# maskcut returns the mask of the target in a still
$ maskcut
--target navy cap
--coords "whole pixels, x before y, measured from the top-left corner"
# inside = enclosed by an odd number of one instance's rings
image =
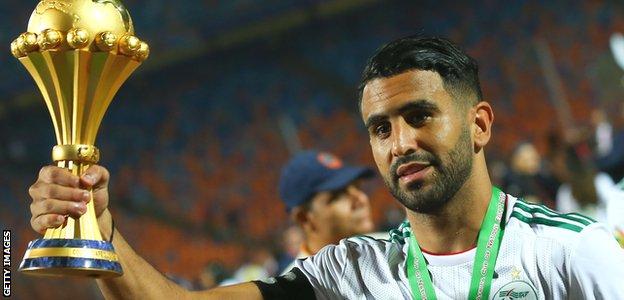
[[[337,157],[329,153],[310,150],[301,152],[295,155],[282,170],[279,182],[279,193],[282,200],[285,204],[288,211],[295,207],[300,205],[308,200],[318,192],[339,190],[346,187],[353,181],[359,178],[373,177],[374,173],[372,169],[361,166],[352,166],[346,165]]]

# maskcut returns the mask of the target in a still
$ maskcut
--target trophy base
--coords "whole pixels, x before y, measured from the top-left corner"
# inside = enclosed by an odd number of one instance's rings
[[[37,239],[29,243],[24,258],[19,267],[19,271],[31,275],[96,277],[99,278],[122,276],[123,272],[111,243],[106,241],[75,239]]]

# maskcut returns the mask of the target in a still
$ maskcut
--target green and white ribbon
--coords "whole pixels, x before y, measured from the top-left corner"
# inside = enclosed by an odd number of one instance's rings
[[[477,250],[475,257],[469,294],[468,299],[488,299],[495,266],[498,253],[504,230],[504,222],[503,217],[505,209],[506,195],[498,188],[493,186],[492,196],[478,235]],[[414,299],[436,299],[434,286],[428,270],[426,261],[419,246],[415,236],[412,231],[409,242],[407,262],[406,265],[408,278]]]

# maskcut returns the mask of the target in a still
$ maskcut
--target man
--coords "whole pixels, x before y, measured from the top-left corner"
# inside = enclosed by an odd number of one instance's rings
[[[291,218],[302,230],[304,237],[295,258],[300,259],[313,255],[326,245],[337,244],[341,240],[348,237],[370,233],[373,229],[373,222],[371,216],[369,197],[360,189],[361,181],[374,175],[374,171],[366,167],[346,165],[337,157],[330,153],[313,150],[309,150],[295,154],[282,169],[278,186],[280,197],[284,203]],[[292,256],[282,271],[288,271],[295,265]],[[389,235],[385,233],[381,236],[385,238]]]
[[[367,234],[373,230],[373,223],[371,217],[369,198],[360,188],[361,181],[374,175],[374,171],[366,167],[345,165],[339,158],[329,153],[310,150],[298,153],[286,164],[282,170],[279,183],[279,193],[293,221],[302,229],[304,236],[297,258],[301,259],[315,254],[322,248],[330,244],[338,244],[340,240],[351,236]],[[389,235],[377,233],[373,236],[385,238]],[[294,266],[294,261],[283,270],[288,271]]]
[[[292,271],[281,277],[196,293],[189,293],[169,282],[133,251],[116,229],[113,243],[126,273],[120,278],[97,281],[105,296],[133,298],[296,299],[408,299],[412,298],[493,299],[595,298],[624,299],[624,254],[604,226],[579,215],[560,215],[543,207],[522,202],[491,186],[483,148],[489,142],[494,115],[490,104],[482,100],[476,62],[445,39],[408,37],[393,42],[381,48],[369,61],[365,69],[360,90],[360,111],[370,136],[370,144],[377,167],[390,191],[405,207],[408,220],[385,241],[359,237],[342,240],[339,245],[327,246],[313,256],[297,262]],[[97,189],[96,214],[104,236],[111,235],[111,216],[107,209],[106,186],[109,174],[101,167],[95,165],[79,179],[57,168],[45,167],[31,190],[33,200],[33,227],[38,231],[61,224],[63,213],[79,214],[80,184]],[[46,198],[63,199],[45,204]]]

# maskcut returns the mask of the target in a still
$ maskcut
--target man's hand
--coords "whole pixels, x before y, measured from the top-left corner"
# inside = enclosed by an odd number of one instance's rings
[[[31,207],[32,218],[31,225],[34,230],[40,233],[44,233],[46,229],[59,227],[66,220],[66,216],[78,217],[86,213],[86,204],[90,200],[89,189],[92,189],[96,216],[102,236],[107,237],[111,236],[111,215],[107,208],[108,204],[108,191],[109,173],[104,167],[93,165],[80,177],[73,175],[69,170],[53,166],[42,167],[36,182],[29,188],[29,193],[33,200]],[[125,240],[118,230],[115,235],[114,247],[125,274],[119,278],[103,279],[98,279],[97,283],[106,299],[258,299],[262,299],[261,292],[254,283],[248,283],[199,292],[190,292],[170,281],[136,253]]]
[[[89,189],[92,189],[96,215],[101,230],[110,230],[110,215],[107,211],[108,201],[108,192],[109,172],[101,166],[93,165],[80,177],[73,174],[68,170],[54,166],[46,166],[41,169],[37,181],[28,189],[33,201],[30,207],[32,216],[31,225],[34,230],[43,234],[47,228],[55,228],[63,224],[68,216],[76,218],[85,213],[87,208],[86,204],[90,201]]]

